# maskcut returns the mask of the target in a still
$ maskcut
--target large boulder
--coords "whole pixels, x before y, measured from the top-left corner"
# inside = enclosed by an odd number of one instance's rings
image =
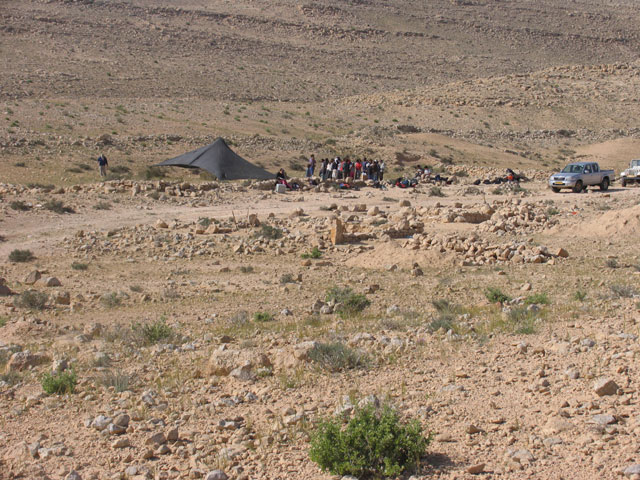
[[[7,364],[7,371],[20,371],[46,363],[50,362],[50,358],[42,354],[33,354],[28,350],[14,353]]]

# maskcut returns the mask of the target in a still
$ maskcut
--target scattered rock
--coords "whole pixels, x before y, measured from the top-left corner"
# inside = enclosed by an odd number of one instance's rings
[[[608,378],[601,378],[594,383],[594,389],[595,393],[599,396],[603,396],[614,395],[616,394],[619,387],[614,381]]]

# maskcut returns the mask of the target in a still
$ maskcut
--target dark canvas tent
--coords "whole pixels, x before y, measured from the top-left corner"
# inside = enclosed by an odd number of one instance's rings
[[[231,150],[222,138],[218,138],[215,142],[209,145],[165,161],[156,166],[173,166],[189,168],[199,168],[207,171],[216,177],[221,180],[248,179],[275,179],[275,175],[249,162],[241,157]]]

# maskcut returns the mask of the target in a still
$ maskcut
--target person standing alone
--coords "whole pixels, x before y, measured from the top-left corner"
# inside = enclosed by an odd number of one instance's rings
[[[107,157],[103,154],[102,154],[98,157],[97,161],[99,166],[100,175],[101,177],[105,177],[107,173],[107,169],[108,165]]]

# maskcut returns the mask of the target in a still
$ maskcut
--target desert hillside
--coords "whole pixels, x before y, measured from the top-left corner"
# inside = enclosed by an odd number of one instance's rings
[[[640,158],[640,14],[635,1],[375,0],[262,1],[4,0],[0,10],[0,479],[109,480],[485,479],[640,479],[639,370],[640,275],[638,185],[622,186],[619,177],[631,159]],[[220,136],[244,158],[272,172],[285,167],[288,187],[273,180],[222,181],[198,170],[152,167],[157,163],[211,143]],[[347,156],[385,161],[383,181],[359,179],[349,182],[303,178],[309,154],[318,158]],[[568,162],[589,160],[616,171],[585,189],[551,191],[548,176]],[[106,176],[100,177],[96,158],[108,156]],[[420,165],[431,170],[409,185]],[[505,176],[506,168],[515,169],[519,182]],[[408,188],[394,185],[404,175]]]

